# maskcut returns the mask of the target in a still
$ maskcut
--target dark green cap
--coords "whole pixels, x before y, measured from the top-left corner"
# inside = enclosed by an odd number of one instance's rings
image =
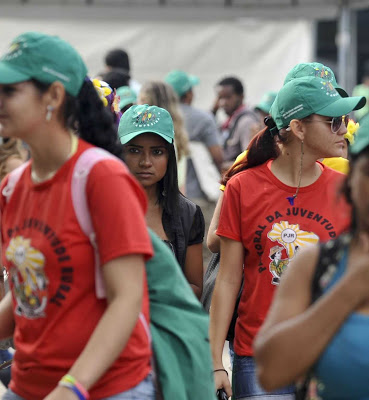
[[[277,92],[269,91],[264,94],[261,100],[255,107],[257,109],[259,109],[265,113],[269,114],[271,107],[277,95]]]
[[[70,44],[56,36],[52,36],[37,32],[27,32],[22,34],[13,40],[8,51],[0,58],[0,84],[12,84],[34,79],[43,83],[51,84],[55,81],[59,81],[64,85],[66,92],[75,97],[77,96],[87,75],[87,69],[81,57],[78,53]]]
[[[312,62],[310,63],[300,63],[298,64],[290,70],[285,79],[284,84],[285,84],[292,80],[292,79],[299,78],[306,76],[314,76],[321,79],[331,83],[338,92],[342,97],[347,97],[349,96],[346,91],[338,86],[335,76],[332,70],[328,67],[320,63],[316,62]]]
[[[122,144],[125,144],[137,136],[143,133],[156,133],[170,143],[173,143],[174,137],[174,131],[173,122],[170,113],[161,107],[145,105],[135,105],[130,107],[121,117],[118,130],[118,135]]]
[[[133,89],[132,89],[128,86],[122,86],[116,90],[116,94],[120,97],[119,104],[119,108],[122,109],[129,104],[133,104],[136,103],[137,97],[137,96]]]
[[[292,119],[301,119],[312,114],[316,114],[331,117],[337,117],[345,115],[364,106],[366,102],[365,97],[341,97],[337,91],[329,81],[312,76],[307,76],[294,79],[285,84],[279,92],[271,108],[270,112],[276,124],[278,129],[287,127]]]
[[[172,70],[165,78],[165,82],[172,86],[177,95],[180,97],[184,95],[187,92],[194,86],[199,84],[199,78],[193,75],[190,75],[180,70]]]
[[[354,143],[349,147],[350,154],[352,154],[357,155],[367,147],[369,146],[369,115],[366,116],[360,120],[360,126],[356,135]]]

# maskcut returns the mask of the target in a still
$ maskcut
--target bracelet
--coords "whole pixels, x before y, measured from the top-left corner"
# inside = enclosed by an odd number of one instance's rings
[[[80,400],[89,400],[89,394],[87,390],[72,376],[68,374],[64,376],[61,379],[57,385],[65,387],[71,390],[76,394],[79,399]]]
[[[220,371],[224,371],[227,375],[228,377],[228,371],[227,370],[222,368],[223,369],[216,369],[213,371],[214,373]]]

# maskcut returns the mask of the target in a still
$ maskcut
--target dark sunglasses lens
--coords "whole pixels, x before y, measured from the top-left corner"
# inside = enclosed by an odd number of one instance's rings
[[[337,133],[339,130],[341,126],[342,122],[342,117],[336,117],[332,119],[332,131],[333,133]]]

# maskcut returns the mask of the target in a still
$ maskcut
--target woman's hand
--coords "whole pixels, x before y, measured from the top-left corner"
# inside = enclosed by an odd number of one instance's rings
[[[232,391],[230,381],[227,373],[222,367],[222,369],[214,371],[214,375],[215,387],[216,391],[223,388],[226,392],[228,397],[232,397]]]
[[[78,396],[70,389],[62,386],[58,386],[50,393],[43,399],[46,400],[78,400]]]

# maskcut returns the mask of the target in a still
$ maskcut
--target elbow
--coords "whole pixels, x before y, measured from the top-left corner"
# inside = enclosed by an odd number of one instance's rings
[[[207,246],[212,253],[218,253],[220,250],[220,240],[218,236],[214,233],[210,233],[210,230],[209,233],[207,237]]]
[[[257,378],[259,383],[265,391],[270,392],[278,389],[285,386],[285,382],[282,382],[283,378],[279,370],[275,366],[272,359],[267,355],[271,353],[266,349],[264,349],[262,345],[256,341],[254,344],[254,357],[256,365],[256,370]]]

